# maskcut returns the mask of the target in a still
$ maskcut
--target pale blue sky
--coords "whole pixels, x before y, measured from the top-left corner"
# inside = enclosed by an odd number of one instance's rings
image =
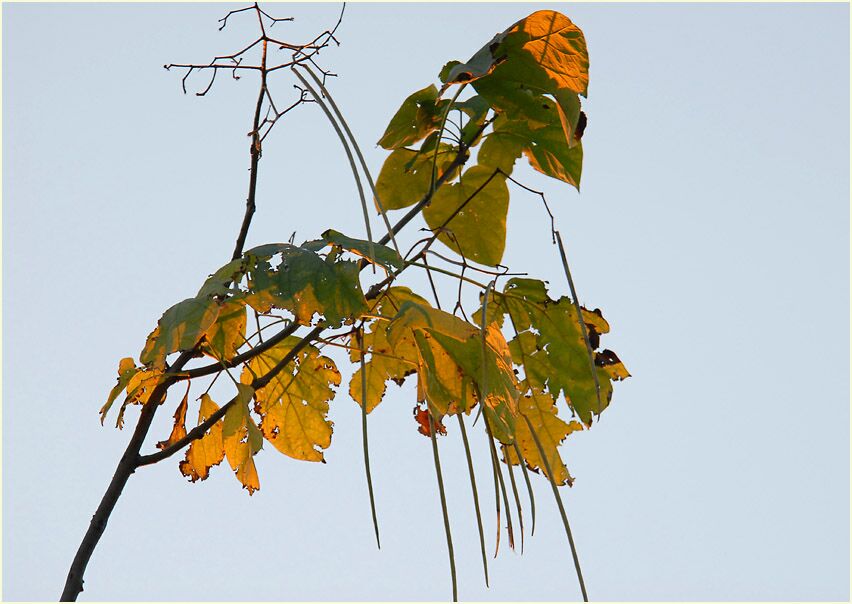
[[[635,377],[617,385],[612,406],[591,431],[569,439],[562,452],[577,482],[564,494],[590,595],[597,600],[849,600],[849,6],[840,4],[744,5],[546,4],[569,15],[587,34],[591,63],[582,194],[525,168],[517,172],[526,184],[546,191],[565,238],[582,302],[601,309],[613,328],[603,345],[615,349]],[[137,353],[162,310],[195,292],[205,276],[229,258],[246,199],[248,138],[257,82],[220,78],[207,98],[180,94],[180,73],[162,70],[165,62],[200,62],[238,48],[254,34],[252,19],[236,19],[221,33],[216,20],[238,4],[3,5],[3,599],[57,599],[72,557],[131,433],[99,425],[97,412],[114,380],[118,358]],[[88,568],[82,600],[448,600],[451,590],[429,441],[416,434],[411,416],[412,386],[392,392],[371,417],[371,454],[384,549],[375,547],[361,460],[359,410],[342,391],[331,407],[336,432],[325,465],[296,462],[267,447],[257,458],[262,490],[250,498],[222,466],[204,483],[188,484],[171,460],[133,475]],[[403,97],[433,81],[446,60],[467,58],[496,33],[544,4],[357,4],[349,4],[338,35],[344,46],[323,53],[323,64],[338,74],[331,88],[376,172],[387,152],[374,146]],[[357,236],[363,224],[345,154],[316,106],[305,106],[275,129],[262,158],[257,213],[248,244],[313,237],[330,226]],[[483,587],[476,531],[458,433],[441,442],[462,598],[468,600],[571,600],[579,597],[570,555],[546,481],[536,477],[537,530],[520,557],[504,547],[491,565],[492,587]],[[537,198],[513,189],[506,264],[550,281],[556,293],[568,291]],[[271,13],[298,19],[274,28],[285,39],[304,41],[335,22],[340,4],[269,5]],[[490,549],[495,522],[483,439],[479,438],[477,468]],[[144,450],[168,434],[171,411],[162,410]]]

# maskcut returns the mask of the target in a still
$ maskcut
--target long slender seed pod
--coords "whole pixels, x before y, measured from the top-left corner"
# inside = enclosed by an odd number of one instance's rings
[[[534,536],[536,514],[535,499],[533,490],[528,471],[519,447],[518,446],[516,441],[513,446],[517,456],[521,462],[520,464],[528,492],[530,502],[532,522],[531,532],[531,536]]]
[[[468,467],[478,528],[482,561],[486,587],[489,586],[488,568],[483,528],[477,488],[469,443],[463,418],[460,412],[457,417],[463,441]]]
[[[322,82],[310,68],[308,64],[303,63],[298,65],[305,69],[318,86],[324,95],[328,100],[331,107],[347,135],[358,158],[368,183],[386,227],[389,236],[395,250],[402,256],[398,246],[385,210],[376,190],[375,184],[359,146],[347,123],[333,98]]]
[[[429,410],[429,426],[433,452],[433,456],[436,472],[443,515],[445,530],[447,541],[451,574],[453,602],[458,602],[457,589],[457,580],[453,545],[448,513],[448,509],[446,503],[445,493],[435,432],[435,421],[430,407]]]
[[[504,480],[500,466],[500,462],[498,457],[494,440],[487,417],[486,416],[485,422],[494,470],[497,476],[500,490],[502,497],[507,518],[507,529],[510,549],[514,549],[514,535],[512,518],[510,509]]]
[[[578,579],[584,602],[589,602],[588,597],[574,541],[561,496],[552,475],[550,464],[536,432],[531,422],[527,416],[522,415],[527,423],[541,457],[559,509],[570,547]]]
[[[378,549],[381,549],[379,532],[371,474],[368,443],[367,418],[367,384],[363,342],[362,326],[355,331],[360,357],[362,396],[361,411],[362,409],[362,430],[363,450],[367,484],[368,488],[372,518]]]
[[[521,536],[521,554],[523,554],[524,546],[524,530],[523,515],[520,500],[512,466],[509,460],[508,449],[506,445],[502,445],[503,455],[507,466],[514,499],[516,504],[517,511]],[[519,463],[523,463],[522,459]]]
[[[360,200],[369,243],[370,256],[375,259],[375,252],[365,194],[350,147],[340,128],[329,109],[326,105],[321,96],[301,74],[294,66],[290,69],[302,83],[311,93],[333,127],[340,140],[349,161],[351,170],[355,180]],[[372,269],[375,270],[375,264]]]

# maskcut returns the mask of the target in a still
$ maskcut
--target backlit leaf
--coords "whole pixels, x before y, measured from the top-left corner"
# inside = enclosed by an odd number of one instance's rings
[[[428,408],[421,408],[419,405],[415,406],[413,411],[415,420],[418,425],[418,432],[427,437],[431,437],[431,431],[433,426],[436,435],[446,435],[447,433],[446,428],[440,420],[436,421],[433,418],[431,423],[430,420],[430,414]]]
[[[123,423],[124,413],[128,405],[135,404],[143,405],[148,402],[155,389],[163,380],[163,375],[162,370],[151,368],[144,368],[131,376],[127,383],[126,388],[127,395],[119,411],[116,424],[119,429],[123,428]]]
[[[425,299],[413,293],[407,287],[389,287],[384,294],[376,300],[369,314],[384,319],[376,319],[368,323],[363,338],[363,343],[366,361],[364,367],[367,378],[366,409],[368,414],[381,402],[386,390],[386,383],[391,380],[400,385],[407,375],[416,372],[418,362],[416,342],[411,334],[397,339],[393,345],[388,341],[387,330],[390,321],[398,312],[402,304],[407,301],[428,305]],[[364,405],[364,397],[362,393],[361,369],[360,364],[361,354],[357,349],[357,340],[353,337],[350,341],[350,360],[359,364],[350,381],[349,391],[350,397],[360,405]]]
[[[290,244],[275,244],[275,253],[281,256],[281,263],[275,268],[265,255],[258,255],[256,262],[248,268],[248,292],[245,296],[245,302],[262,314],[274,307],[291,311],[298,323],[310,325],[314,314],[321,314],[331,328],[351,322],[367,309],[367,305],[360,287],[358,263],[325,259],[310,250]]]
[[[215,321],[219,313],[219,304],[214,300],[208,297],[196,297],[187,299],[169,308],[162,316],[153,332],[149,335],[144,348],[140,356],[140,361],[147,366],[159,369],[164,369],[166,356],[173,352],[190,350],[195,347],[198,342]]]
[[[439,127],[444,104],[438,102],[438,91],[434,85],[430,85],[407,97],[400,108],[393,117],[378,144],[386,149],[395,149],[411,145]]]
[[[404,148],[394,150],[386,159],[376,182],[376,189],[385,210],[401,209],[413,205],[421,200],[429,190],[431,182],[433,156],[432,152],[421,152]],[[442,175],[452,162],[457,150],[443,143],[438,153],[438,176]]]
[[[322,234],[322,245],[319,249],[327,245],[336,245],[388,270],[400,270],[404,264],[399,254],[393,249],[374,242],[372,246],[374,255],[370,255],[371,246],[370,241],[352,238],[332,229],[329,229]],[[303,244],[304,248],[308,244]]]
[[[494,170],[484,166],[475,166],[465,171],[460,182],[444,186],[437,191],[431,202],[423,211],[423,215],[430,228],[438,231],[438,239],[443,243],[466,258],[485,265],[493,266],[499,264],[504,253],[509,195],[504,176],[497,174],[492,177]]]
[[[200,438],[192,442],[186,453],[184,461],[180,462],[179,467],[182,474],[189,477],[191,481],[204,480],[209,476],[209,471],[211,467],[219,464],[224,458],[225,454],[222,433],[222,427],[223,421],[220,419]],[[201,400],[198,417],[198,424],[202,423],[215,413],[219,408],[207,393],[201,395]]]
[[[187,434],[185,423],[188,403],[188,390],[177,407],[174,416],[174,425],[171,434],[167,440],[158,442],[156,446],[160,449],[164,449],[185,437]]]
[[[236,355],[237,351],[245,342],[246,316],[245,301],[231,298],[225,301],[221,306],[217,320],[207,331],[207,342],[205,348],[215,358],[222,361],[230,359]]]
[[[582,430],[582,425],[574,420],[567,424],[557,416],[557,409],[553,396],[548,394],[535,391],[519,399],[519,412],[529,419],[545,453],[557,485],[572,484],[573,480],[564,464],[557,448],[571,432]],[[515,438],[527,466],[534,471],[540,471],[546,475],[546,470],[538,447],[526,421],[518,419],[515,426]],[[508,449],[508,462],[516,465],[520,463],[514,449]]]
[[[330,445],[332,433],[332,422],[328,420],[329,403],[335,393],[332,387],[340,384],[340,375],[332,360],[320,354],[315,346],[306,346],[289,365],[277,374],[269,384],[255,392],[255,410],[261,417],[260,429],[267,440],[283,453],[296,459],[312,461],[324,461],[323,450]],[[294,335],[252,359],[243,374],[243,380],[248,381],[255,375],[263,375],[279,363],[300,339]]]
[[[118,382],[112,389],[109,394],[107,401],[100,410],[101,423],[102,425],[109,410],[113,403],[119,395],[127,386],[129,382],[140,370],[135,364],[133,358],[128,357],[120,360],[118,371]]]
[[[518,334],[509,344],[515,362],[524,367],[526,381],[534,389],[547,392],[557,397],[561,392],[585,425],[591,425],[593,414],[599,414],[608,406],[612,393],[611,377],[604,368],[596,366],[595,370],[600,388],[600,403],[585,344],[573,301],[565,296],[555,301],[548,297],[544,283],[536,280],[515,278],[508,281],[503,296],[496,298],[508,314]],[[582,319],[591,329],[610,329],[599,312],[585,311]]]
[[[254,393],[253,389],[245,384],[237,384],[238,394],[234,403],[227,411],[222,421],[222,436],[225,455],[237,478],[248,491],[250,495],[260,488],[259,480],[253,458],[256,453],[261,449],[263,439],[249,412],[248,405]]]

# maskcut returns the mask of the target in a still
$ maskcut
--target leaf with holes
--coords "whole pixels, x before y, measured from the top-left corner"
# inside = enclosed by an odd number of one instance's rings
[[[222,432],[223,420],[220,419],[200,438],[192,442],[185,455],[185,460],[180,462],[179,469],[183,475],[189,477],[191,481],[204,480],[209,476],[210,468],[221,463],[225,455]],[[198,416],[199,425],[213,415],[219,408],[208,394],[204,393],[201,397],[201,401]]]
[[[263,440],[261,433],[250,414],[248,406],[254,393],[253,389],[245,384],[237,384],[238,393],[234,402],[224,415],[222,422],[222,438],[225,455],[237,478],[250,495],[260,488],[259,480],[253,458],[256,453],[261,449]]]
[[[333,388],[340,384],[341,378],[333,360],[321,355],[315,346],[305,346],[295,358],[266,385],[255,392],[255,410],[261,417],[260,429],[264,437],[281,452],[295,459],[324,462],[323,450],[330,446],[333,424],[328,419],[329,403],[335,395]],[[253,377],[266,374],[284,358],[301,339],[293,335],[252,359],[243,373],[242,380],[248,383]]]
[[[216,320],[220,309],[219,304],[211,298],[206,296],[187,299],[169,308],[162,316],[153,332],[149,335],[139,360],[147,366],[157,369],[164,369],[167,355],[179,351],[192,350]]]
[[[391,120],[386,130],[378,144],[386,149],[396,149],[410,145],[420,140],[440,126],[441,117],[448,101],[438,101],[438,90],[434,85],[430,85],[408,96]]]
[[[518,418],[515,427],[515,438],[524,460],[529,468],[536,472],[540,471],[546,475],[546,471],[540,451],[526,420],[530,422],[541,447],[544,451],[556,485],[572,485],[573,480],[560,456],[558,447],[570,433],[584,429],[576,420],[566,423],[557,416],[557,409],[553,395],[534,390],[529,394],[520,398],[518,404],[520,414],[526,418]],[[514,449],[508,449],[508,462],[516,466],[520,462]]]
[[[415,372],[418,364],[416,343],[410,334],[397,340],[393,346],[388,340],[387,329],[391,319],[397,314],[403,302],[410,301],[425,305],[429,305],[426,300],[412,292],[409,288],[397,286],[388,288],[385,293],[377,299],[368,314],[376,318],[369,322],[363,336],[363,342],[365,361],[363,369],[367,377],[366,408],[368,414],[380,403],[385,393],[388,380],[401,385],[405,377]],[[359,405],[363,405],[365,398],[363,394],[362,369],[360,365],[361,353],[357,348],[357,339],[350,338],[350,361],[360,364],[350,380],[349,394]]]
[[[309,249],[289,244],[275,244],[273,255],[265,255],[274,248],[267,246],[255,257],[255,262],[248,267],[248,291],[244,296],[245,302],[261,313],[266,313],[274,307],[290,311],[300,324],[310,325],[315,314],[321,314],[329,327],[337,327],[344,323],[350,323],[359,317],[368,307],[360,286],[358,263],[324,258]],[[281,259],[277,266],[273,266],[270,259],[279,254]]]

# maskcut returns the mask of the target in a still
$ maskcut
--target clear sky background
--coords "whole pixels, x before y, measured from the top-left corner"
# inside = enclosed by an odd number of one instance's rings
[[[601,309],[613,328],[602,344],[617,351],[634,377],[616,385],[613,403],[591,430],[568,438],[562,453],[577,481],[564,495],[590,594],[598,600],[849,600],[849,412],[849,5],[668,5],[546,4],[565,13],[585,31],[592,61],[582,194],[523,167],[517,174],[527,185],[545,190],[564,236],[582,302]],[[120,357],[137,355],[163,309],[195,293],[205,276],[229,259],[244,207],[248,175],[248,139],[257,81],[220,78],[207,98],[191,95],[207,84],[203,76],[190,81],[190,95],[181,94],[179,72],[162,70],[167,62],[202,62],[240,48],[255,35],[252,17],[237,18],[221,33],[216,20],[238,4],[3,5],[3,599],[57,599],[76,549],[131,434],[97,422]],[[221,465],[204,483],[190,484],[177,472],[177,458],[138,471],[129,482],[86,573],[84,600],[448,600],[451,594],[445,541],[429,441],[415,432],[413,386],[391,391],[370,419],[371,451],[383,550],[375,549],[361,457],[359,408],[342,391],[332,405],[335,434],[325,465],[293,461],[268,446],[257,458],[262,489],[251,498]],[[322,54],[323,65],[340,75],[331,88],[376,173],[387,153],[374,145],[403,98],[433,81],[447,59],[465,60],[496,33],[544,4],[348,4],[337,47]],[[248,244],[308,239],[331,227],[356,236],[363,233],[357,194],[341,146],[318,108],[311,104],[278,125],[264,148],[256,214]],[[520,557],[502,544],[485,590],[461,440],[453,428],[441,441],[462,600],[568,600],[580,598],[569,550],[547,482],[536,475],[537,530]],[[513,187],[505,264],[549,281],[555,294],[568,292],[538,199]],[[340,4],[269,5],[272,14],[298,18],[272,30],[286,40],[305,41],[335,22]],[[495,522],[485,441],[477,432],[474,444],[489,549],[493,551]],[[144,451],[168,435],[171,410],[162,409]],[[276,90],[283,99],[291,85],[283,73]]]

